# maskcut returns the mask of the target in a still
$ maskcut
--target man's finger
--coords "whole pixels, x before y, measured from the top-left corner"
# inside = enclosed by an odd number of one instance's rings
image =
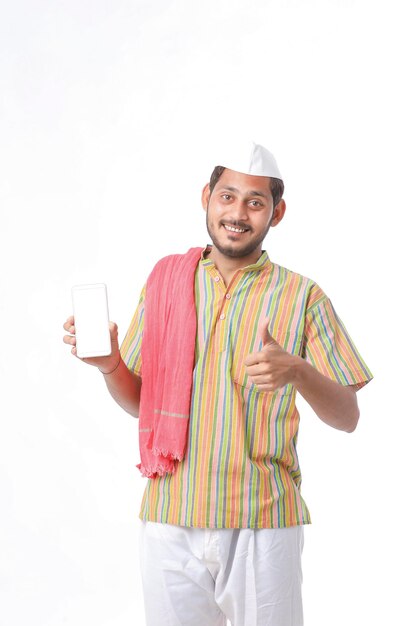
[[[247,355],[244,361],[245,366],[249,367],[257,364],[261,362],[265,359],[265,356],[261,353],[263,352],[258,352],[254,353],[251,353]]]
[[[112,340],[117,340],[118,334],[118,327],[116,323],[111,321],[109,323],[109,330]]]
[[[261,323],[260,328],[260,333],[262,344],[262,349],[266,346],[271,344],[275,344],[276,342],[272,336],[270,335],[268,327],[269,327],[269,322],[270,322],[269,318],[265,318]]]
[[[269,374],[270,370],[270,369],[266,363],[257,362],[256,364],[249,365],[246,370],[247,374],[252,377],[257,376],[264,376],[265,374]]]
[[[74,329],[74,317],[72,316],[70,316],[63,325],[63,328],[68,331],[72,332],[71,329]]]

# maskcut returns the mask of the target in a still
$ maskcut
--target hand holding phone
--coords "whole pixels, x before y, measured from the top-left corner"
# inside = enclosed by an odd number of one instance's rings
[[[74,319],[74,323],[76,334],[76,348],[77,356],[81,358],[109,356],[111,353],[111,342],[110,338],[107,293],[106,285],[103,283],[93,284],[79,285],[72,287],[72,298]]]
[[[63,337],[63,342],[72,346],[71,353],[82,360],[87,364],[97,367],[104,374],[114,371],[120,363],[120,354],[118,342],[118,331],[117,324],[108,321],[108,311],[106,289],[104,284],[93,285],[76,285],[72,291],[74,312],[76,313],[77,321],[72,314],[65,322],[62,327],[69,333]],[[88,354],[93,356],[84,356]]]

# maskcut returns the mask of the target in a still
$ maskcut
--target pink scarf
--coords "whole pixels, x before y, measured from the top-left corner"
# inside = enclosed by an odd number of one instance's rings
[[[191,248],[186,254],[169,256],[160,260],[153,269],[147,282],[142,349],[142,382],[139,413],[139,441],[141,461],[138,467],[143,475],[151,478],[174,472],[179,461],[183,459],[186,449],[194,364],[196,329],[196,313],[194,293],[194,283],[195,271],[203,249],[199,248]]]

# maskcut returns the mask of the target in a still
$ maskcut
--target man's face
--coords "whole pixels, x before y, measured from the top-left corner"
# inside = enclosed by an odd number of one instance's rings
[[[271,226],[276,226],[285,213],[285,204],[283,200],[274,208],[269,177],[248,175],[225,169],[210,195],[208,184],[203,190],[203,206],[206,211],[206,220],[208,232],[216,249],[223,255],[228,257],[239,258],[260,256],[262,248],[262,243]]]

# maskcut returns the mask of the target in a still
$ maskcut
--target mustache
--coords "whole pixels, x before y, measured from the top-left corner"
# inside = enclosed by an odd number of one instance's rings
[[[221,224],[241,229],[244,229],[248,231],[252,231],[252,228],[247,224],[243,222],[239,221],[222,221]]]

